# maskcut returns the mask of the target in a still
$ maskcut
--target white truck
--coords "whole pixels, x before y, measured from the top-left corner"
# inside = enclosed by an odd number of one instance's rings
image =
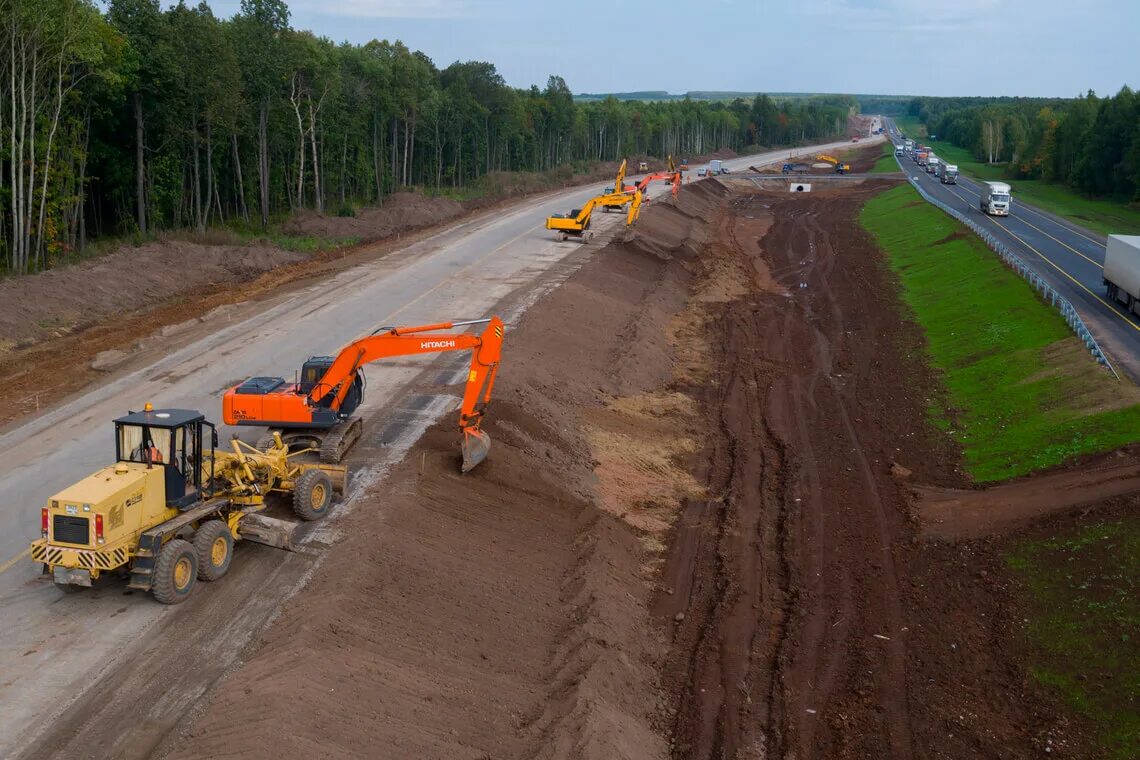
[[[905,152],[903,144],[896,144],[894,147],[894,155],[899,157],[904,156]]]
[[[927,173],[937,176],[941,161],[938,157],[931,155],[928,159],[926,169]]]
[[[944,164],[941,172],[939,175],[939,179],[942,184],[956,184],[956,180],[959,172],[957,165],[949,164]]]
[[[1105,262],[1103,272],[1103,282],[1107,289],[1107,294],[1109,298],[1118,302],[1134,313],[1140,314],[1140,235],[1109,235],[1105,252]]]
[[[914,140],[910,139],[906,139],[904,143],[904,150],[908,153],[912,152],[915,146]]]
[[[982,184],[979,202],[979,206],[982,211],[990,215],[1001,216],[1008,216],[1012,205],[1012,199],[1011,188],[1009,184],[1001,182],[990,181]]]
[[[714,159],[709,162],[708,170],[708,174],[713,175],[719,175],[728,173],[723,164],[722,160]]]

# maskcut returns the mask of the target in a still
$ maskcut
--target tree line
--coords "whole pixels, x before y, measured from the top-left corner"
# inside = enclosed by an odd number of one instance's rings
[[[0,0],[0,271],[19,273],[41,270],[82,251],[96,237],[232,224],[266,227],[274,217],[305,208],[347,214],[355,204],[380,203],[391,192],[414,187],[441,189],[469,186],[493,171],[542,171],[567,164],[618,159],[628,155],[672,156],[817,140],[843,133],[855,101],[841,96],[778,102],[766,96],[722,102],[621,102],[613,98],[577,104],[563,78],[551,75],[543,88],[510,88],[490,62],[456,62],[440,70],[427,55],[397,42],[338,43],[292,27],[285,0],[244,0],[233,19],[219,19],[205,2],[163,8],[158,0],[108,0],[103,11],[90,0]]]
[[[976,158],[992,163],[1005,163],[1007,176],[1062,183],[1089,195],[1140,201],[1140,96],[1126,86],[1111,97],[1099,97],[1090,90],[1085,96],[1069,99],[1003,98],[914,98],[907,111],[925,123],[929,133],[971,151]]]

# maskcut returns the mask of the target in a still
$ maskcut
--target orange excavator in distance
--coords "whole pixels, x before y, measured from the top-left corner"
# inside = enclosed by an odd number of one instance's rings
[[[224,392],[223,419],[230,426],[264,426],[270,429],[257,444],[258,450],[277,433],[292,450],[306,448],[319,451],[320,461],[336,465],[362,434],[363,420],[353,414],[363,400],[365,383],[362,365],[390,357],[467,350],[472,353],[458,424],[462,433],[462,472],[468,472],[486,458],[491,440],[479,427],[491,394],[500,360],[504,323],[496,316],[483,319],[404,327],[383,327],[345,346],[335,357],[315,356],[303,363],[298,381],[290,384],[280,377],[252,377]],[[485,323],[486,327],[481,334],[439,332],[445,330]]]
[[[673,196],[676,197],[679,191],[682,180],[682,173],[676,169],[671,154],[668,158],[667,170],[665,171],[651,173],[646,175],[639,181],[635,187],[643,194],[645,194],[650,183],[654,181],[663,180],[669,182],[672,186],[671,191]]]

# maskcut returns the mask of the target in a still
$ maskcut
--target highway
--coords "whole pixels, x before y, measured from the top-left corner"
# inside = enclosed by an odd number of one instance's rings
[[[379,325],[435,322],[497,313],[508,321],[502,372],[510,372],[510,325],[538,298],[565,279],[619,227],[625,215],[594,214],[596,239],[589,244],[555,241],[542,224],[548,215],[578,207],[604,187],[602,182],[524,200],[510,210],[488,212],[383,257],[293,291],[246,305],[202,323],[190,336],[171,341],[72,400],[0,432],[0,610],[0,757],[88,757],[142,757],[162,748],[163,739],[185,719],[214,683],[239,662],[244,650],[336,539],[336,512],[309,534],[300,552],[288,553],[258,545],[240,545],[226,579],[200,588],[185,605],[165,607],[108,576],[83,593],[63,595],[27,556],[28,543],[39,536],[39,508],[52,494],[109,462],[114,455],[111,420],[150,401],[157,407],[195,408],[219,423],[222,391],[256,373],[289,376],[308,355],[330,353]],[[337,510],[352,509],[353,495],[377,480],[410,447],[423,430],[456,407],[455,386],[465,356],[449,354],[439,359],[411,359],[367,367],[368,391],[359,413],[366,418],[364,437],[348,461],[354,472],[347,500]],[[730,170],[783,161],[797,151],[782,150],[725,161]],[[845,141],[817,147],[820,151],[851,147]],[[256,439],[257,429],[242,429],[242,438]],[[234,431],[219,428],[223,442]]]
[[[901,169],[935,198],[971,216],[1029,264],[1076,308],[1082,319],[1110,358],[1115,368],[1135,381],[1140,381],[1140,319],[1109,299],[1102,281],[1105,241],[1103,236],[1024,203],[1018,199],[1016,181],[1009,182],[1013,189],[1013,204],[1009,217],[995,217],[982,212],[979,207],[981,183],[959,174],[957,185],[945,185],[932,175],[926,173],[908,156],[898,157]],[[888,128],[898,130],[893,121],[887,118]]]

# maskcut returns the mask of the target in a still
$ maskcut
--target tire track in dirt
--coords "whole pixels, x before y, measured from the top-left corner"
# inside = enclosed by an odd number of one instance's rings
[[[668,592],[656,605],[657,614],[674,617],[672,652],[665,676],[678,695],[672,725],[675,758],[913,757],[911,717],[907,694],[906,618],[895,555],[899,542],[910,537],[905,498],[889,474],[883,419],[890,414],[890,390],[880,382],[880,369],[889,365],[891,377],[904,371],[892,336],[901,329],[897,315],[873,299],[885,295],[881,272],[866,271],[874,250],[867,239],[853,239],[854,215],[863,198],[879,188],[873,185],[853,191],[824,192],[810,198],[754,195],[736,200],[706,258],[736,257],[740,270],[754,273],[748,293],[713,310],[707,325],[714,377],[695,390],[713,423],[703,468],[708,500],[688,504],[662,577]],[[769,212],[775,219],[760,245],[748,235],[753,219]],[[907,412],[916,428],[924,426],[922,411]]]

